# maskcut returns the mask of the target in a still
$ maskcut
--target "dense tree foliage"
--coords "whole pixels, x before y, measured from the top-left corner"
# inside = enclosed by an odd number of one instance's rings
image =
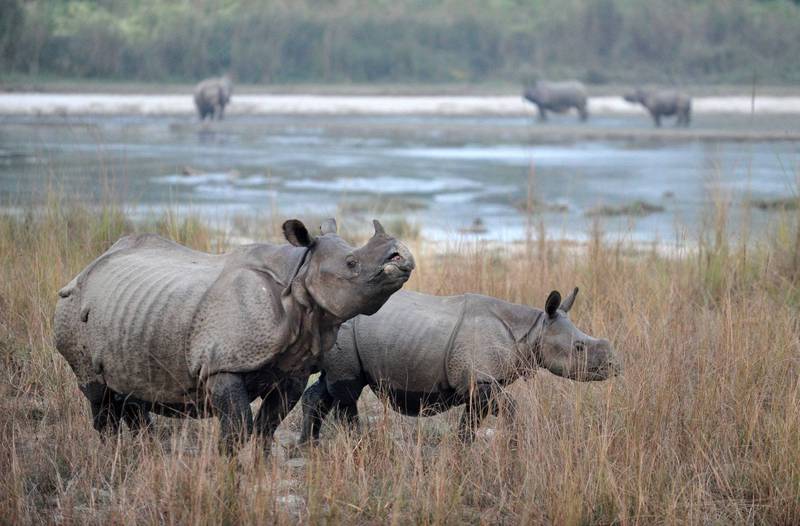
[[[790,0],[556,0],[111,0],[0,0],[0,63],[4,71],[86,78],[114,78],[156,81],[189,81],[228,70],[243,82],[445,82],[526,81],[537,77],[575,76],[588,81],[731,82],[750,81],[755,74],[761,81],[800,82],[800,5]]]

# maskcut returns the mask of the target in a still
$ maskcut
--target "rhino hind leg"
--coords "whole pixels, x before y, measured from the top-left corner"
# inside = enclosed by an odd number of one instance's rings
[[[333,414],[336,421],[344,426],[349,431],[357,431],[359,427],[359,414],[357,404],[358,403],[346,400],[338,399],[333,403]]]
[[[86,397],[90,404],[94,429],[103,436],[107,434],[115,434],[119,429],[119,423],[121,419],[120,406],[114,401],[115,393],[104,384],[96,381],[93,381],[86,384],[79,386],[81,390]]]
[[[149,408],[146,403],[119,395],[115,396],[119,399],[115,402],[120,405],[118,412],[121,416],[121,420],[127,424],[130,430],[136,433],[144,431],[148,431],[152,430],[152,421],[149,414]]]
[[[359,415],[357,406],[357,402],[366,383],[360,378],[351,380],[341,380],[334,382],[328,382],[327,389],[334,399],[333,408],[337,419],[352,430],[357,428],[359,423]]]
[[[303,418],[301,435],[299,439],[299,445],[308,444],[309,442],[318,440],[321,426],[323,421],[334,405],[334,398],[328,391],[325,379],[324,371],[313,385],[306,389],[302,396],[302,402]]]
[[[584,105],[579,105],[577,108],[579,115],[580,121],[584,122],[587,121],[589,115],[588,112],[586,104],[582,104]]]

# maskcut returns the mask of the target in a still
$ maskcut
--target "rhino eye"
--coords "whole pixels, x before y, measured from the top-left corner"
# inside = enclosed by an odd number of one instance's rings
[[[358,261],[354,258],[349,258],[346,262],[347,266],[351,269],[355,269],[357,267],[358,263]]]

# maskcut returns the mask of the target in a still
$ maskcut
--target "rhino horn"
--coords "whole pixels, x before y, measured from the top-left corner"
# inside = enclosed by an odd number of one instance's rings
[[[386,233],[383,227],[380,222],[376,219],[373,219],[373,224],[375,232],[374,235],[386,235]]]
[[[321,235],[329,234],[336,234],[338,231],[338,227],[335,218],[328,218],[321,224],[320,229]]]
[[[579,291],[579,287],[575,287],[571,293],[568,296],[561,304],[560,308],[563,312],[567,313],[572,307],[577,295]]]
[[[553,318],[555,316],[561,302],[561,295],[556,289],[549,294],[545,304],[545,310],[549,318]]]

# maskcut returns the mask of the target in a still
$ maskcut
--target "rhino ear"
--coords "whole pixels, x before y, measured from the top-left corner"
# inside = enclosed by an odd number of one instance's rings
[[[329,234],[337,234],[338,228],[335,218],[329,218],[324,221],[320,227],[320,231],[321,235]]]
[[[549,295],[546,301],[545,306],[545,310],[549,318],[553,318],[555,316],[559,306],[561,303],[561,295],[557,290],[553,290]]]
[[[561,304],[560,309],[567,314],[572,307],[577,295],[579,291],[579,287],[575,287],[574,289],[568,296]]]
[[[297,247],[309,247],[314,244],[315,239],[308,231],[303,223],[299,220],[295,219],[285,221],[282,227],[285,237],[289,243]]]
[[[374,229],[375,230],[374,235],[386,235],[386,233],[383,227],[380,222],[376,219],[373,219],[373,223]]]

